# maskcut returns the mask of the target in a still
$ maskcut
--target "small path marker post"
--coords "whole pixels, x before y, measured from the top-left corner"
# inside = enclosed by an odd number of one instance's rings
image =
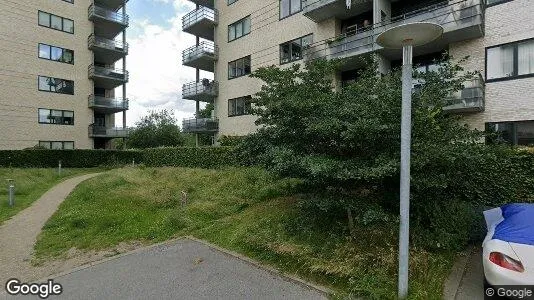
[[[15,202],[14,195],[14,191],[15,187],[14,184],[14,180],[12,179],[7,179],[8,183],[8,198],[9,206],[12,207],[14,206],[14,200]]]
[[[61,176],[62,166],[61,159],[58,164],[58,175]]]

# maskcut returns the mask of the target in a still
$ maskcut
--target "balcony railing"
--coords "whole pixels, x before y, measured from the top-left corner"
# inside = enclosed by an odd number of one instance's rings
[[[194,82],[188,83],[183,85],[182,92],[182,99],[196,100],[208,102],[212,102],[214,98],[218,95],[218,82],[214,81],[211,81],[207,79],[204,79],[199,82]]]
[[[202,70],[212,72],[214,71],[214,63],[218,57],[218,48],[213,42],[203,41],[197,47],[196,45],[187,49],[182,52],[182,65],[201,69]]]
[[[88,38],[88,42],[89,48],[97,47],[115,51],[118,51],[123,53],[126,54],[128,53],[128,43],[123,43],[122,41],[109,39],[93,35],[92,33]]]
[[[447,1],[429,6],[392,18],[391,21],[360,28],[353,30],[331,39],[312,44],[305,49],[305,56],[307,59],[326,58],[342,58],[351,57],[370,52],[382,49],[376,42],[378,35],[391,28],[405,23],[420,22],[429,22],[441,25],[444,29],[444,35],[448,35],[448,41],[453,42],[483,36],[484,5],[481,0],[462,0],[451,3]]]
[[[89,126],[89,136],[93,138],[95,137],[110,138],[124,138],[128,136],[129,134],[130,129],[128,128],[118,128],[120,127],[109,128],[104,126],[90,125]]]
[[[197,9],[190,12],[184,16],[182,18],[182,23],[183,29],[185,29],[190,26],[203,20],[207,20],[217,24],[218,20],[218,11],[214,9],[212,9],[205,7],[201,7]]]
[[[219,127],[219,123],[218,119],[214,118],[202,118],[200,119],[184,119],[182,125],[182,131],[185,133],[213,133],[218,131]]]
[[[108,110],[118,111],[129,110],[129,103],[128,99],[120,98],[109,98],[100,96],[90,95],[88,99],[88,104],[90,108],[100,108]]]
[[[92,65],[90,65],[88,69],[89,75],[90,78],[99,77],[104,77],[116,80],[127,82],[129,78],[129,75],[128,71],[120,69],[104,67]]]
[[[446,102],[443,108],[444,111],[461,113],[464,112],[480,112],[484,110],[485,106],[485,83],[483,78],[480,74],[477,77],[471,80],[464,83],[464,88],[461,90],[453,94]]]
[[[104,19],[113,22],[118,23],[122,25],[127,26],[129,25],[129,17],[128,15],[113,11],[112,10],[97,6],[93,4],[91,4],[88,9],[89,17],[89,19],[93,19],[96,17]]]

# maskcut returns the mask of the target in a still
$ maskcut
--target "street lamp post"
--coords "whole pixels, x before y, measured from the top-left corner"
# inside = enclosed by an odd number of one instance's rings
[[[400,182],[400,218],[399,241],[399,264],[398,287],[398,298],[405,299],[408,294],[409,249],[409,222],[410,200],[410,177],[411,143],[411,126],[412,79],[413,73],[412,61],[413,55],[413,48],[419,46],[429,43],[439,38],[443,32],[443,28],[439,25],[432,23],[410,23],[391,28],[377,36],[377,43],[384,48],[399,49],[403,49],[402,84],[402,101],[401,124],[401,159]]]

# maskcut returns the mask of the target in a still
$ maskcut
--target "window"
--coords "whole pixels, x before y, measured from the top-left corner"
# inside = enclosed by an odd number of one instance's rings
[[[73,20],[72,20],[51,14],[45,12],[39,11],[38,14],[38,25],[50,28],[69,33],[74,33],[74,24]]]
[[[39,123],[44,124],[69,125],[74,125],[74,112],[72,111],[57,110],[45,109],[38,109],[38,117]]]
[[[74,142],[72,141],[39,141],[39,146],[47,149],[58,150],[73,150],[74,148]]]
[[[494,132],[498,135],[487,139],[487,143],[490,144],[505,143],[513,145],[530,146],[534,146],[534,121],[520,121],[518,122],[506,122],[490,123],[486,123],[486,131]]]
[[[74,51],[67,49],[62,48],[48,45],[40,43],[38,47],[39,51],[39,58],[56,61],[70,64],[74,64]]]
[[[304,37],[300,38],[294,40],[280,45],[280,64],[283,64],[299,60],[303,58],[302,52],[304,47],[309,46],[312,42],[312,36],[311,34]]]
[[[280,0],[279,6],[280,8],[280,19],[286,18],[299,12],[302,10],[302,0]]]
[[[252,97],[250,96],[245,96],[247,97],[243,97],[232,99],[231,98],[228,102],[228,116],[230,117],[234,116],[238,116],[250,114],[251,108],[251,101]]]
[[[74,95],[74,82],[70,80],[55,78],[44,76],[38,76],[38,90],[41,91],[57,93],[64,94]]]
[[[523,41],[487,48],[486,51],[486,76],[488,82],[502,80],[533,76],[534,76],[534,39]]]
[[[251,74],[251,58],[252,57],[249,56],[233,61],[228,64],[228,79],[231,79]]]
[[[63,0],[63,1],[73,4],[74,2],[74,0]]]
[[[238,1],[239,0],[227,0],[227,5],[230,5]]]
[[[228,41],[232,41],[246,35],[250,33],[251,29],[251,25],[250,16],[247,16],[247,17],[236,22],[228,26]]]

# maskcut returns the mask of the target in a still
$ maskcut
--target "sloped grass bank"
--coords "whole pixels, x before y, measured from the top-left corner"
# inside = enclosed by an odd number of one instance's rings
[[[99,171],[96,169],[63,169],[60,176],[57,169],[27,169],[5,168],[0,168],[0,225],[7,220],[29,206],[48,190],[65,179],[80,175]],[[13,208],[9,207],[8,198],[8,184],[7,179],[13,179],[15,184],[15,205]]]
[[[174,168],[126,168],[115,170],[82,183],[67,199],[56,213],[47,223],[35,247],[37,260],[63,256],[73,247],[80,249],[105,249],[127,241],[140,241],[152,243],[179,236],[193,235],[278,268],[283,271],[329,287],[341,298],[349,294],[371,299],[392,299],[396,297],[397,243],[397,226],[395,221],[358,226],[355,239],[349,238],[343,222],[327,227],[307,221],[300,212],[298,203],[306,198],[306,194],[299,194],[299,181],[294,179],[278,179],[262,170],[253,168],[232,168],[221,170]],[[456,254],[452,252],[432,253],[413,247],[411,261],[411,299],[437,299],[441,297],[442,285],[448,274]],[[182,190],[188,194],[187,205],[182,206]]]

